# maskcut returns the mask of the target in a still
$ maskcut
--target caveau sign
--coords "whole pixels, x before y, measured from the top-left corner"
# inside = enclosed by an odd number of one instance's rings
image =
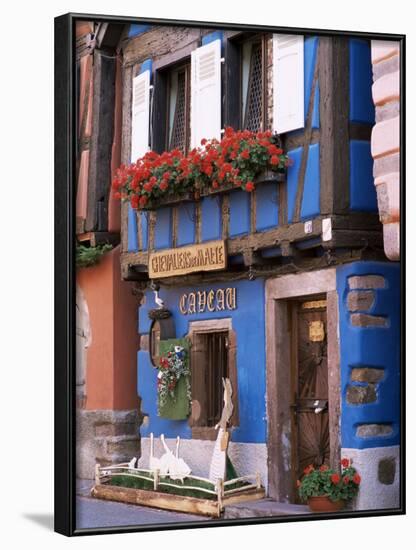
[[[182,294],[179,301],[179,308],[181,313],[185,315],[196,313],[203,313],[207,311],[212,312],[216,311],[233,310],[237,308],[236,292],[236,288],[232,287],[228,287],[230,288],[213,290],[191,292]]]
[[[225,269],[227,257],[225,250],[225,241],[215,241],[150,253],[149,258],[149,278],[160,278],[186,274],[194,272]]]

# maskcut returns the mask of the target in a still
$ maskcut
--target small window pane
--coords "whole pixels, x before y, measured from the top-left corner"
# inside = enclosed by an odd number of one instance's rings
[[[179,149],[185,152],[187,147],[187,113],[188,109],[187,76],[186,68],[172,72],[171,77],[169,109],[169,149]]]
[[[261,43],[256,43],[248,42],[243,45],[242,66],[243,114],[244,128],[256,132],[262,130],[263,94],[263,81],[262,52]]]

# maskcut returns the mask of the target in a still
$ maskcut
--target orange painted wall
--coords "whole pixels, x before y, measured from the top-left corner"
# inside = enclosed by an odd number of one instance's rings
[[[81,287],[88,305],[92,338],[87,354],[87,364],[86,387],[87,398],[85,408],[91,410],[103,409],[121,410],[137,408],[137,376],[136,361],[139,339],[137,332],[137,299],[131,294],[131,284],[120,280],[120,246],[106,254],[97,266],[77,270],[77,282]]]

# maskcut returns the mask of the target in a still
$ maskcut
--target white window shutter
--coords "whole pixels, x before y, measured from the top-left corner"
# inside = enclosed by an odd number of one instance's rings
[[[287,35],[273,34],[273,127],[274,131],[280,134],[304,127],[304,37],[296,35]]]
[[[199,146],[202,138],[210,139],[214,138],[221,139],[221,40],[219,39],[194,50],[191,55],[191,147],[195,147]]]
[[[150,71],[148,70],[133,78],[132,113],[132,124],[131,147],[131,162],[135,162],[139,158],[143,156],[149,149],[149,123],[150,101]]]

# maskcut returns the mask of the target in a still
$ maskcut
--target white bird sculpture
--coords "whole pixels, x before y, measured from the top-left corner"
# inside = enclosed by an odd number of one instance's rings
[[[149,465],[149,469],[152,470],[160,470],[161,464],[160,465],[161,459],[159,458],[154,457],[154,437],[152,432],[150,435],[150,448]]]
[[[159,297],[158,290],[154,290],[155,297],[155,301],[158,306],[158,309],[163,309],[164,307],[164,301]]]
[[[180,480],[183,482],[184,478],[188,476],[191,472],[191,470],[184,460],[179,457],[179,447],[180,437],[177,438],[176,449],[176,457],[168,447],[165,441],[163,433],[161,436],[161,440],[166,452],[162,456],[160,460],[161,465],[160,470],[161,475],[168,475],[174,480]]]

